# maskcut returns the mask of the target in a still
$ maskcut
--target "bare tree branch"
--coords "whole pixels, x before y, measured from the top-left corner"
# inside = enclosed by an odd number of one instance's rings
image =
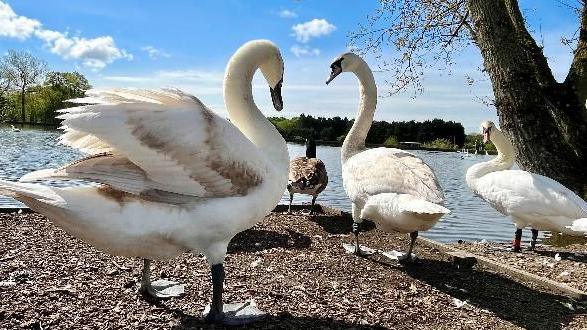
[[[378,68],[391,74],[386,82],[390,87],[390,95],[409,88],[414,88],[415,94],[422,91],[421,81],[425,70],[437,67],[439,63],[444,67],[450,67],[452,63],[452,55],[471,43],[472,31],[466,11],[466,0],[381,0],[381,6],[373,15],[369,16],[367,25],[360,25],[358,30],[349,34],[350,40],[350,46],[361,54],[373,53],[378,61]]]

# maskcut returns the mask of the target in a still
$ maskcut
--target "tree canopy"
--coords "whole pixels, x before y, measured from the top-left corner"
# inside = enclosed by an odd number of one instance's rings
[[[384,144],[392,136],[397,142],[410,141],[423,142],[428,142],[440,139],[445,139],[456,145],[462,145],[465,141],[464,127],[459,123],[437,119],[422,122],[410,121],[398,122],[374,121],[370,129],[366,139],[366,143],[371,144]],[[327,141],[336,141],[340,142],[349,131],[354,121],[347,118],[336,117],[330,118],[319,117],[315,118],[310,115],[303,114],[298,117],[288,119],[281,117],[271,117],[269,119],[276,127],[285,139],[289,141],[298,141],[310,137],[320,140]]]
[[[70,106],[65,100],[73,98],[83,97],[86,91],[91,88],[87,79],[81,74],[77,72],[47,72],[46,63],[25,52],[11,51],[0,60],[0,120],[14,122],[22,122],[57,125],[59,121],[55,118],[58,110]]]

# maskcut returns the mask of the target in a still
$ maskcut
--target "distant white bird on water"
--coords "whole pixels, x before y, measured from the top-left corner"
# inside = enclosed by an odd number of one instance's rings
[[[65,132],[60,141],[92,155],[59,169],[44,170],[24,176],[23,181],[46,178],[83,179],[101,183],[102,187],[79,187],[57,188],[37,184],[0,181],[0,193],[13,197],[46,216],[69,233],[110,254],[160,260],[170,259],[189,249],[203,253],[211,266],[213,290],[212,304],[206,320],[233,323],[254,320],[261,312],[249,306],[246,320],[234,313],[247,305],[223,304],[222,296],[225,273],[223,264],[229,241],[238,233],[251,227],[272,210],[280,199],[287,181],[289,157],[284,139],[256,106],[253,100],[251,83],[255,72],[260,69],[270,87],[273,104],[277,111],[282,109],[281,88],[283,76],[283,62],[279,49],[269,41],[259,40],[246,43],[233,55],[228,64],[224,84],[224,99],[231,121],[223,119],[210,110],[195,97],[175,90],[156,91],[148,90],[117,90],[97,92],[75,101],[84,104],[92,104],[64,110],[62,116]]]
[[[11,125],[11,130],[14,132],[21,132],[21,129],[17,128],[13,125]]]
[[[554,231],[576,236],[584,234],[576,230],[583,222],[587,221],[587,203],[573,192],[558,182],[545,176],[521,170],[510,170],[515,160],[515,155],[513,147],[509,139],[490,121],[486,121],[481,124],[484,142],[492,141],[498,151],[498,155],[494,159],[471,166],[466,172],[466,181],[470,189],[502,214],[511,217],[516,227],[512,250],[517,252],[521,251],[521,243],[522,229],[529,226],[532,231],[532,241],[529,249],[534,251],[539,230]],[[573,228],[574,222],[578,226]]]
[[[343,186],[352,203],[353,231],[355,238],[354,253],[361,254],[359,243],[358,236],[363,219],[372,220],[382,230],[410,233],[411,242],[407,253],[397,259],[403,262],[412,261],[412,250],[419,231],[424,231],[433,227],[442,216],[450,212],[447,208],[443,207],[444,196],[436,177],[431,168],[415,155],[399,149],[385,148],[366,149],[365,140],[372,123],[377,101],[377,89],[372,72],[365,61],[353,53],[345,53],[336,59],[331,65],[332,72],[327,84],[343,72],[353,72],[358,78],[360,85],[360,102],[358,114],[351,129],[345,138],[341,151]]]

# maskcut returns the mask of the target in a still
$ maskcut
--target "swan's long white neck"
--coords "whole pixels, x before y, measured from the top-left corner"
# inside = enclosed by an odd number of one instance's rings
[[[510,169],[515,161],[515,156],[514,149],[510,141],[500,130],[495,127],[492,127],[490,137],[498,152],[498,155],[492,160],[473,165],[467,170],[466,179],[469,185],[474,184],[475,180],[480,178],[487,174],[492,172]]]
[[[372,72],[366,62],[358,58],[358,62],[355,69],[351,71],[358,77],[360,88],[360,98],[359,109],[353,125],[346,137],[342,146],[341,155],[342,164],[355,154],[365,149],[365,140],[372,123],[374,114],[376,109],[377,99],[377,89]]]
[[[289,157],[285,140],[261,112],[254,102],[252,92],[252,81],[255,72],[267,57],[270,50],[261,43],[247,47],[241,48],[230,60],[227,66],[224,82],[224,99],[226,108],[232,123],[272,161],[282,171],[287,172]]]

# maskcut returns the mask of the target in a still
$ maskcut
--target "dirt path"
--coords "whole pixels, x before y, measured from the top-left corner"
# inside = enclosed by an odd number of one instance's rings
[[[349,219],[330,215],[309,216],[272,213],[260,224],[236,237],[231,243],[226,261],[227,271],[225,301],[241,301],[253,297],[259,306],[270,314],[267,319],[253,326],[260,328],[404,328],[427,327],[437,329],[483,328],[488,329],[533,328],[538,329],[580,328],[587,324],[585,310],[569,304],[566,298],[520,284],[498,274],[477,270],[458,270],[437,251],[416,245],[421,262],[406,268],[380,257],[361,258],[345,254],[341,242],[351,242]],[[87,328],[178,329],[208,327],[199,317],[212,295],[208,265],[202,257],[187,253],[168,262],[154,262],[153,275],[167,277],[186,284],[186,297],[160,302],[146,299],[137,294],[139,275],[142,264],[140,260],[109,256],[68,235],[37,214],[0,214],[0,329],[36,328],[51,329]],[[362,235],[362,241],[371,247],[381,249],[404,249],[408,238],[371,229]]]

